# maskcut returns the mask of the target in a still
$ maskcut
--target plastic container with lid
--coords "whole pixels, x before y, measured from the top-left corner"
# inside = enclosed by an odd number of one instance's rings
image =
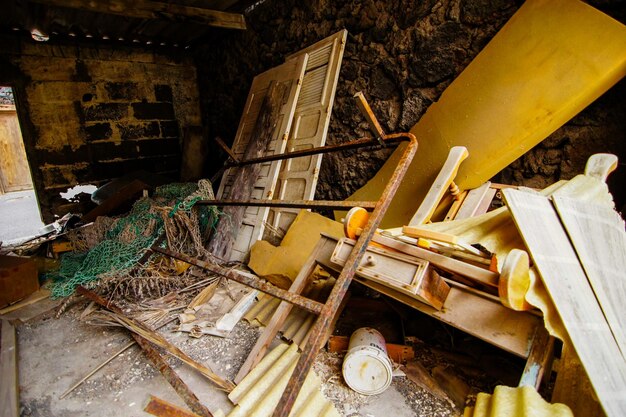
[[[392,379],[392,364],[387,354],[385,341],[381,333],[372,328],[363,327],[357,330],[353,333],[350,339],[348,351],[344,359],[342,370],[343,377],[349,387],[359,393],[366,395],[375,395],[383,392],[390,386]]]

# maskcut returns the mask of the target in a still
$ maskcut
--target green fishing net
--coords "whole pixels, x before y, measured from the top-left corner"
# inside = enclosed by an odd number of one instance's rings
[[[164,207],[173,207],[166,212],[168,217],[173,217],[176,213],[196,211],[194,218],[198,219],[198,228],[203,235],[209,227],[214,228],[219,218],[220,212],[215,206],[203,205],[194,206],[200,200],[214,199],[210,182],[202,180],[198,183],[168,184],[157,188],[152,196],[139,199],[128,214],[115,220],[112,225],[104,234],[103,239],[88,250],[80,253],[70,252],[62,256],[60,266],[58,270],[48,274],[48,278],[52,279],[50,290],[53,298],[70,296],[78,285],[86,285],[99,279],[102,275],[121,274],[136,266],[137,262],[165,231],[165,224],[162,213]]]

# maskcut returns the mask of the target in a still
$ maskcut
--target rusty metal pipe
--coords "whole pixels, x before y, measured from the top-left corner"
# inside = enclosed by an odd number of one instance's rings
[[[224,167],[231,167],[248,165],[253,164],[294,158],[334,152],[345,150],[355,149],[367,147],[374,147],[379,148],[408,140],[404,137],[393,135],[387,135],[382,138],[383,144],[376,139],[364,138],[340,144],[323,146],[305,150],[288,152],[280,154],[272,155],[241,161],[227,161]]]
[[[219,207],[228,206],[268,207],[291,208],[306,208],[311,209],[316,208],[320,208],[336,210],[347,210],[355,206],[362,207],[371,212],[376,207],[376,202],[368,201],[339,201],[317,200],[262,200],[258,200],[200,200],[195,203],[197,204],[210,205]]]
[[[401,133],[387,136],[385,140],[390,137],[403,137],[408,138],[409,142],[393,174],[375,208],[364,230],[358,239],[339,276],[311,332],[305,347],[278,405],[274,412],[272,417],[288,417],[299,392],[319,350],[323,347],[324,337],[347,291],[352,279],[369,243],[392,200],[416,152],[418,144],[415,136],[410,133]]]
[[[250,274],[243,274],[242,272],[222,267],[215,264],[197,259],[184,254],[161,248],[153,247],[152,250],[196,266],[247,286],[258,290],[295,305],[308,311],[315,314],[320,314],[323,304],[294,293],[288,291],[263,281],[257,277]]]

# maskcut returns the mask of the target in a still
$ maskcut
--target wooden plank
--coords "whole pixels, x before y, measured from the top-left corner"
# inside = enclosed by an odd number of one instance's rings
[[[2,158],[0,158],[0,188],[5,192],[9,192],[32,189],[33,187],[31,175],[15,107],[16,106],[2,105],[0,108],[0,148],[2,151]]]
[[[616,211],[605,205],[594,204],[589,202],[582,202],[571,198],[555,196],[553,202],[560,218],[574,247],[601,308],[624,358],[626,358],[626,309],[623,304],[626,299],[626,235],[624,221]]]
[[[4,308],[0,310],[0,316],[4,315],[19,309],[47,298],[51,295],[49,290],[44,288],[40,288],[40,289],[30,295],[24,299],[16,303]]]
[[[357,267],[356,274],[406,294],[439,310],[441,309],[449,292],[449,287],[445,282],[429,265],[427,261],[403,254],[389,251],[373,246],[368,246],[365,255]],[[342,238],[336,247],[330,260],[340,266],[344,266],[355,244],[354,239]]]
[[[540,325],[534,338],[529,356],[520,380],[519,386],[529,385],[538,390],[545,376],[549,379],[554,350],[554,338],[550,336],[547,330]]]
[[[499,274],[477,266],[439,254],[394,239],[377,233],[372,239],[372,241],[399,251],[406,254],[428,261],[442,269],[452,273],[458,274],[480,283],[494,287],[498,287]]]
[[[501,305],[498,301],[462,285],[450,282],[451,288],[443,309],[440,311],[411,297],[380,284],[357,276],[355,280],[377,291],[401,302],[415,309],[513,354],[524,358],[528,357],[533,336],[537,326],[543,326],[541,318],[532,314],[521,312],[516,312]],[[334,244],[325,246],[323,251],[318,254],[317,261],[330,270],[339,271],[340,267],[330,261],[337,239],[322,234],[321,238]]]
[[[408,224],[412,226],[420,225],[428,222],[441,200],[452,184],[461,164],[469,155],[467,148],[463,146],[455,146],[450,149],[447,158],[438,174],[419,207],[411,219]]]
[[[16,334],[14,326],[7,320],[1,320],[0,359],[0,417],[19,417],[18,373],[17,362],[17,349]]]
[[[503,191],[504,198],[519,231],[522,236],[571,340],[604,409],[608,416],[626,416],[626,362],[623,357],[583,270],[556,213],[549,200],[544,196],[508,189]]]
[[[488,210],[484,207],[487,201],[487,208],[496,192],[496,190],[491,188],[491,182],[487,181],[479,187],[469,191],[454,219],[457,220],[476,216],[484,213]]]
[[[285,151],[288,136],[293,123],[293,117],[303,81],[306,66],[309,58],[306,53],[299,57],[256,76],[252,83],[232,147],[232,153],[239,160],[250,159],[246,154],[251,143],[259,137],[255,129],[261,113],[261,107],[268,93],[270,84],[274,82],[287,91],[281,98],[280,108],[277,115],[277,124],[267,136],[269,143],[258,148],[259,156],[279,154]],[[240,231],[235,240],[229,260],[243,261],[246,257],[251,246],[257,241],[262,239],[270,209],[266,207],[248,207],[244,212],[244,217],[241,221]],[[257,173],[248,196],[255,199],[272,199],[275,195],[276,183],[282,160],[253,165]],[[234,195],[243,191],[233,189],[237,169],[231,168],[226,171],[220,184],[217,194],[218,199],[234,199]]]
[[[242,381],[245,377],[263,358],[270,344],[283,325],[287,317],[292,310],[293,305],[282,300],[263,331],[235,378],[234,381],[237,384]],[[324,239],[320,239],[316,245],[313,251],[291,285],[289,291],[293,293],[300,294],[306,285],[317,264],[315,259],[327,243]]]
[[[126,1],[122,0],[101,0],[97,1],[83,0],[33,0],[33,2],[59,7],[83,10],[107,14],[111,14],[144,19],[164,19],[190,21],[211,26],[235,29],[246,29],[245,17],[240,14],[230,13],[202,8],[164,2],[141,0]]]
[[[436,241],[453,244],[459,244],[459,237],[448,233],[444,233],[430,230],[414,226],[403,226],[402,231],[405,235],[415,238],[420,238],[436,240]]]
[[[348,31],[344,29],[288,57],[292,59],[308,53],[309,57],[301,91],[293,118],[293,126],[286,144],[286,151],[296,151],[309,149],[325,145],[329,125]],[[297,158],[282,164],[274,196],[282,200],[313,200],[317,183],[323,154]],[[296,209],[279,209],[271,208],[267,222],[274,229],[285,233],[300,211]],[[264,238],[269,240],[269,229]]]

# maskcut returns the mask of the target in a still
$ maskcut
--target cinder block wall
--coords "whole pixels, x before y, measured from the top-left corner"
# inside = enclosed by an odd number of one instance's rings
[[[13,68],[12,75],[0,78],[0,82],[13,82],[16,86],[16,92],[26,148],[42,213],[46,221],[51,221],[66,202],[58,194],[77,184],[100,184],[135,170],[141,169],[167,176],[177,181],[180,174],[182,132],[185,128],[201,126],[196,72],[192,63],[139,50],[85,46],[64,46],[35,43],[26,39],[19,39],[12,49],[0,54],[0,58]]]

